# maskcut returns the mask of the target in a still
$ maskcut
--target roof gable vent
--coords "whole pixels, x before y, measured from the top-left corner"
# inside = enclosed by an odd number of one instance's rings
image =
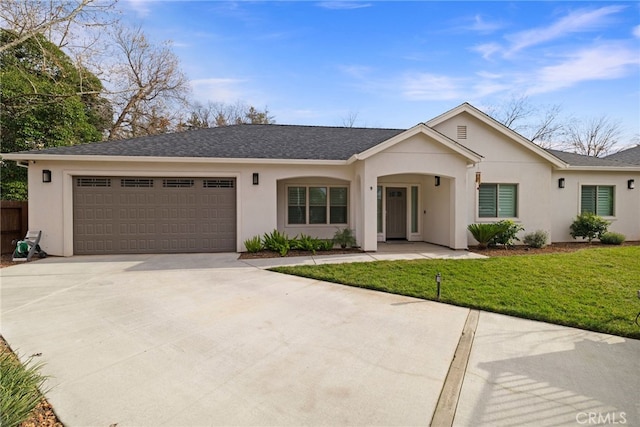
[[[467,126],[465,125],[458,125],[457,128],[457,139],[467,139]]]

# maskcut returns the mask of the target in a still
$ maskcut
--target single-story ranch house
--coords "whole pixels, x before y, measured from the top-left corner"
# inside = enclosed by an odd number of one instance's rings
[[[610,230],[625,234],[628,240],[640,240],[640,164],[639,147],[602,159],[543,149],[466,103],[437,117],[406,130],[285,125],[240,125],[8,154],[2,156],[29,168],[29,228],[43,231],[42,248],[51,255],[244,251],[244,240],[277,229],[293,237],[301,233],[328,239],[339,229],[353,228],[358,244],[366,251],[376,251],[379,242],[395,239],[428,242],[461,250],[476,242],[466,229],[469,224],[512,219],[529,231],[546,230],[553,242],[570,241],[569,226],[581,211],[593,211],[611,221]]]

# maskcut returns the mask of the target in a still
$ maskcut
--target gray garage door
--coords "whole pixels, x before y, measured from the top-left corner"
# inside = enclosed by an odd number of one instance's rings
[[[74,254],[162,253],[207,252],[236,251],[236,187],[234,178],[165,178],[115,177],[74,177]]]

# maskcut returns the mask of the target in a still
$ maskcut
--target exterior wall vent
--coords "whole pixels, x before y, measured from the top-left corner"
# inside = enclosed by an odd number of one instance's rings
[[[457,128],[457,139],[467,139],[467,126],[465,125],[458,125]]]

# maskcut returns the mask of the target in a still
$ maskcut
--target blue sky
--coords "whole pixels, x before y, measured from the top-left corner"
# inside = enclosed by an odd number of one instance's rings
[[[467,101],[481,108],[502,103],[514,96],[527,95],[534,105],[560,104],[565,115],[583,119],[606,114],[623,124],[625,144],[640,131],[640,2],[462,2],[302,1],[298,2],[238,1],[159,1],[125,0],[122,6],[127,20],[138,25],[155,41],[170,40],[193,87],[193,97],[200,101],[245,102],[260,108],[267,106],[279,124],[342,125],[347,116],[357,113],[356,126],[407,128]]]

